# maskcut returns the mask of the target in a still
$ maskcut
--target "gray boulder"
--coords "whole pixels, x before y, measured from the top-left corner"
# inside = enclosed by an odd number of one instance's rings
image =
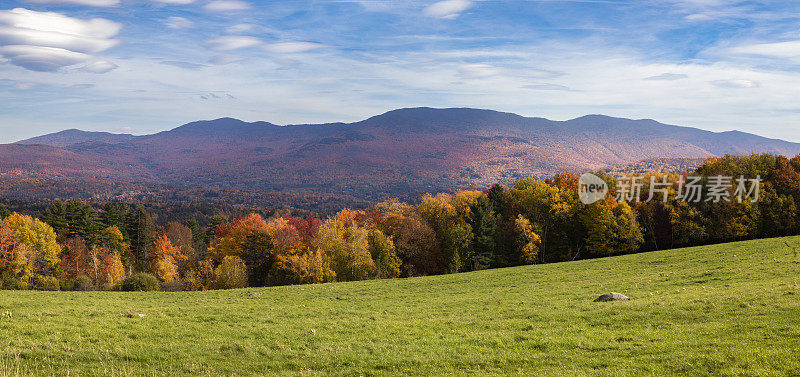
[[[619,301],[626,301],[630,298],[622,294],[613,292],[612,292],[601,295],[596,300],[595,298],[594,302],[598,302]]]

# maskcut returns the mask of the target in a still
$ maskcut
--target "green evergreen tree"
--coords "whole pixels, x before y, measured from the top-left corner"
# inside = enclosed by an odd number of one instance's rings
[[[104,229],[115,225],[122,233],[123,237],[126,242],[129,241],[129,236],[127,230],[127,220],[129,209],[128,205],[121,203],[107,203],[103,206],[100,218]]]
[[[206,235],[205,231],[200,225],[199,221],[195,218],[191,218],[186,223],[187,227],[191,230],[192,234],[192,240],[195,248],[198,252],[198,259],[204,259],[207,248]]]
[[[206,228],[205,239],[205,244],[210,246],[216,235],[216,231],[219,226],[227,221],[226,217],[222,215],[214,215],[210,220],[208,227]]]
[[[66,204],[67,237],[78,237],[83,239],[88,247],[98,244],[100,232],[102,228],[102,224],[97,213],[92,207],[77,200],[72,200]]]
[[[0,219],[3,219],[7,217],[11,214],[11,211],[7,209],[6,205],[0,204]]]
[[[266,285],[268,274],[274,262],[274,245],[272,237],[267,232],[256,231],[252,231],[243,242],[242,249],[243,254],[241,256],[248,268],[248,280],[250,286],[262,286]]]
[[[65,235],[68,230],[68,225],[66,215],[66,206],[62,201],[56,200],[44,211],[40,217],[40,220],[51,226],[58,235]]]
[[[142,206],[138,206],[128,214],[127,223],[126,227],[130,238],[130,248],[132,253],[136,259],[138,269],[143,271],[147,268],[147,264],[152,250],[155,238],[155,229],[151,218],[148,212]]]
[[[473,237],[472,242],[472,253],[468,260],[471,264],[471,268],[475,270],[489,268],[494,266],[496,262],[496,239],[497,227],[496,220],[492,212],[492,204],[484,197],[479,197],[470,207],[470,213],[468,221],[472,228]]]

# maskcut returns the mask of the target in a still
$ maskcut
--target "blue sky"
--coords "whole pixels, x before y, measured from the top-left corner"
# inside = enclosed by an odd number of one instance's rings
[[[177,0],[4,0],[0,6],[0,142],[8,142],[69,128],[140,134],[157,132],[196,120],[230,116],[250,121],[264,120],[279,124],[359,120],[394,108],[418,106],[487,108],[561,120],[592,114],[651,119],[715,131],[740,130],[800,142],[800,1],[659,0],[649,1],[580,0],[500,1],[447,0],[443,1],[322,0],[311,1]]]

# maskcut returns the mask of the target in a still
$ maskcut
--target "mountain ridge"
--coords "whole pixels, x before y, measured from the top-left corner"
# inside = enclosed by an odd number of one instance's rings
[[[440,109],[426,107],[397,109],[352,123],[277,125],[266,121],[250,122],[229,118],[191,122],[169,130],[141,136],[73,131],[45,135],[0,146],[0,178],[17,176],[48,178],[55,176],[86,179],[138,181],[226,189],[242,189],[266,191],[301,191],[339,193],[359,197],[384,197],[388,195],[412,194],[457,188],[481,188],[496,182],[508,184],[523,176],[549,176],[563,170],[584,171],[656,158],[705,158],[731,153],[773,153],[793,156],[800,153],[800,144],[739,132],[713,132],[690,127],[663,124],[651,119],[634,120],[594,114],[563,121],[557,121],[490,110],[465,108]],[[10,145],[24,145],[29,147],[15,155]],[[36,147],[49,143],[50,149]],[[59,153],[70,158],[55,158]]]
[[[20,144],[31,145],[40,144],[61,147],[80,143],[88,140],[66,143],[49,141],[44,138],[82,136],[86,139],[95,138],[88,141],[102,141],[97,139],[112,138],[116,137],[125,140],[144,138],[173,133],[184,133],[211,126],[215,129],[222,128],[226,131],[231,131],[227,126],[234,124],[247,127],[260,126],[265,126],[270,129],[296,127],[354,126],[362,125],[387,118],[396,120],[393,115],[409,112],[419,115],[424,111],[426,116],[439,111],[456,112],[465,111],[473,115],[482,113],[499,115],[522,120],[528,120],[548,122],[554,124],[572,124],[588,120],[619,121],[639,124],[647,122],[662,127],[692,130],[718,135],[732,134],[792,144],[800,144],[777,138],[772,138],[737,130],[732,130],[715,132],[689,126],[684,126],[662,123],[650,118],[634,119],[617,117],[601,114],[589,114],[562,121],[551,120],[543,117],[529,117],[511,113],[487,109],[467,108],[445,108],[416,107],[396,109],[355,122],[305,123],[279,125],[266,121],[257,121],[249,122],[230,117],[193,121],[168,130],[146,135],[137,135],[99,131],[86,131],[73,128],[34,137],[18,141],[10,144]],[[405,116],[399,119],[406,120],[421,121],[425,118],[412,118]]]

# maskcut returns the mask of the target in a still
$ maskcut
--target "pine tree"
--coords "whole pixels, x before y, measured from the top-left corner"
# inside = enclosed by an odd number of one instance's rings
[[[129,236],[127,233],[126,225],[129,209],[126,204],[118,203],[108,203],[103,206],[100,218],[104,229],[113,226],[118,228],[122,233],[124,241],[129,241]]]
[[[67,237],[79,237],[85,240],[88,247],[90,248],[98,243],[100,230],[103,228],[97,213],[92,207],[77,200],[72,200],[66,204]]]
[[[58,235],[65,235],[68,229],[68,225],[66,215],[66,207],[62,201],[56,200],[44,211],[40,217],[40,220],[51,226]]]
[[[472,228],[473,237],[472,242],[472,254],[469,261],[475,270],[488,268],[494,266],[496,261],[496,244],[495,239],[497,231],[497,227],[496,220],[492,212],[492,204],[484,197],[479,197],[470,207],[470,213],[468,221]]]
[[[155,236],[155,229],[151,217],[142,206],[138,206],[128,214],[127,223],[127,230],[130,237],[130,248],[132,253],[136,259],[136,263],[141,271],[145,270],[151,253]]]
[[[10,212],[5,205],[1,204],[0,205],[0,220],[1,220],[7,217],[11,214],[11,210]]]
[[[254,230],[247,235],[243,243],[241,256],[248,268],[248,279],[250,286],[262,286],[266,285],[268,275],[274,261],[274,245],[272,236],[265,232]]]

